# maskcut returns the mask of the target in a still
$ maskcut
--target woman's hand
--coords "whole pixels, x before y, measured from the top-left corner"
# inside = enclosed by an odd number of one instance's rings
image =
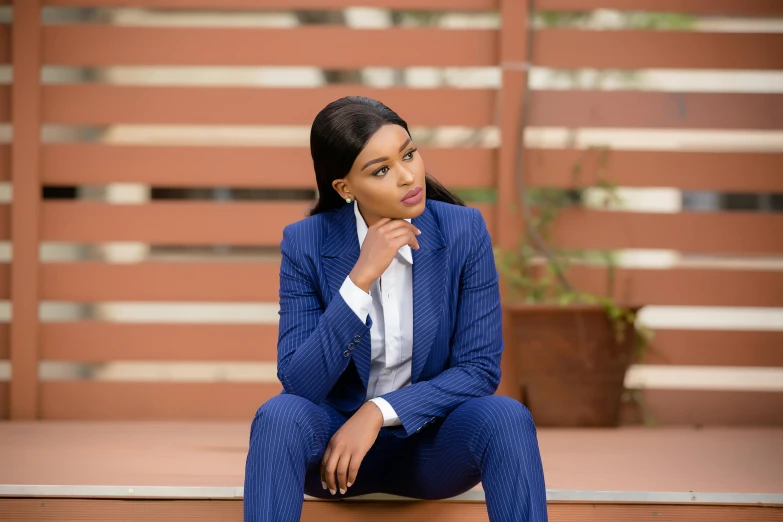
[[[328,444],[323,457],[321,467],[321,480],[325,490],[327,487],[334,496],[338,486],[343,495],[354,482],[362,460],[374,443],[383,424],[383,415],[380,409],[372,402],[367,402],[334,434]]]
[[[379,278],[389,266],[394,256],[402,246],[408,244],[414,249],[418,249],[419,245],[416,236],[421,233],[415,226],[402,219],[383,218],[369,228],[362,247],[359,259],[349,275],[352,281],[356,286],[369,293],[372,282]]]

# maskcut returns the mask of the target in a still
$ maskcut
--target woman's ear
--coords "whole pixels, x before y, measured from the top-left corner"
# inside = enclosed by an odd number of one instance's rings
[[[354,199],[354,197],[347,185],[344,179],[337,179],[332,182],[332,186],[338,193],[342,199],[350,198]]]

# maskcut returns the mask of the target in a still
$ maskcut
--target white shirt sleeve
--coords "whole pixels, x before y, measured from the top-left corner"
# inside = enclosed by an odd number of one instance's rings
[[[340,293],[343,299],[359,318],[361,321],[366,322],[368,316],[372,305],[372,298],[370,294],[365,292],[354,284],[350,277],[346,278],[340,289]]]
[[[380,397],[374,398],[369,400],[376,404],[382,412],[384,420],[383,425],[384,427],[391,426],[397,426],[402,424],[398,417],[393,407],[384,399]]]

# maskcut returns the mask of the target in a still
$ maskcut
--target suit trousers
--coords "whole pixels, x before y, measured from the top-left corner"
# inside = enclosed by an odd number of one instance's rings
[[[244,521],[249,522],[292,522],[300,520],[304,495],[335,499],[379,492],[419,499],[446,499],[466,492],[481,481],[485,494],[488,515],[491,522],[543,522],[547,520],[546,491],[535,426],[527,408],[514,399],[496,395],[470,399],[458,406],[445,418],[441,418],[405,439],[392,434],[388,428],[381,428],[377,439],[362,461],[355,482],[343,496],[338,490],[335,495],[322,488],[320,477],[321,460],[330,439],[349,417],[326,404],[316,404],[298,396],[282,394],[272,398],[259,408],[251,425],[249,450],[246,462],[244,493]]]

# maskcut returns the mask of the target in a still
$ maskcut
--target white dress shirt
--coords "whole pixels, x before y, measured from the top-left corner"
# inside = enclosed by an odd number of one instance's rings
[[[340,288],[340,293],[346,303],[364,323],[369,313],[372,322],[371,333],[371,366],[366,397],[376,404],[383,414],[384,421],[383,426],[395,426],[401,423],[394,409],[381,395],[397,390],[411,384],[411,371],[413,332],[412,268],[413,260],[410,245],[403,245],[381,277],[372,283],[369,294],[358,288],[348,276]],[[361,248],[369,228],[358,209],[358,205],[354,202],[358,239]]]

